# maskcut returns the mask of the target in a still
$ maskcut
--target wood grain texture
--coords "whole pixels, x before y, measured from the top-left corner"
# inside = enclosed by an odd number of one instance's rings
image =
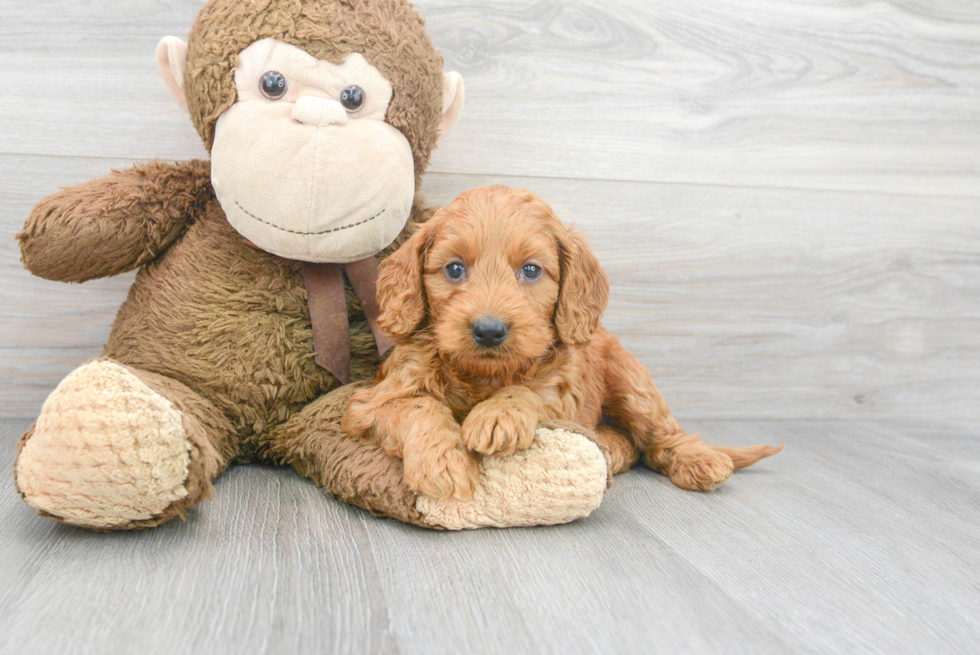
[[[378,519],[326,497],[287,468],[238,467],[218,481],[216,496],[193,512],[189,520],[142,533],[101,535],[41,520],[15,496],[9,476],[0,483],[0,653],[202,653],[536,653],[540,652],[773,653],[971,653],[980,649],[980,485],[980,437],[976,429],[931,423],[812,421],[698,421],[691,425],[719,443],[788,442],[784,453],[736,476],[714,494],[685,493],[646,468],[617,476],[602,505],[588,520],[552,528],[436,533]],[[10,444],[28,421],[3,419],[0,440]],[[10,448],[0,451],[0,468],[10,469],[13,456]]]
[[[735,0],[632,0],[567,2],[556,0],[420,0],[417,4],[449,66],[462,72],[468,86],[464,119],[435,155],[432,171],[577,178],[838,189],[979,196],[980,189],[980,4],[951,0],[860,3],[834,0],[794,3]],[[125,0],[18,2],[3,0],[0,27],[0,65],[31,83],[11,87],[0,98],[0,153],[180,160],[203,154],[198,138],[157,77],[152,56],[156,42],[165,34],[185,35],[201,0]]]
[[[971,199],[666,184],[430,174],[423,188],[432,202],[442,205],[466,188],[498,182],[533,189],[553,205],[563,219],[584,229],[610,276],[613,294],[604,322],[651,371],[679,417],[890,417],[980,422],[980,201]],[[99,353],[133,276],[69,286],[33,278],[20,268],[15,242],[0,240],[0,338],[0,409],[7,415],[35,415],[45,397],[68,372]],[[35,201],[58,186],[106,174],[110,162],[95,159],[0,156],[0,173],[14,192],[0,200],[0,213],[12,233]]]

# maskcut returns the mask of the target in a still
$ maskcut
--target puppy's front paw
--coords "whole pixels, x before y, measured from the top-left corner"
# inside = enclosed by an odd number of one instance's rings
[[[463,500],[471,497],[479,481],[479,465],[476,456],[461,446],[452,446],[447,448],[440,446],[431,446],[426,448],[406,448],[403,462],[405,483],[415,492],[434,499],[445,500],[452,498]]]
[[[462,437],[465,445],[476,452],[486,455],[497,454],[510,455],[517,451],[529,448],[532,443],[539,420],[538,415],[520,404],[505,399],[492,398],[475,406],[462,424]]]
[[[672,482],[678,487],[689,490],[712,490],[725,481],[731,476],[734,470],[734,465],[730,456],[706,447],[680,447],[673,450],[670,461],[667,468],[667,472]]]

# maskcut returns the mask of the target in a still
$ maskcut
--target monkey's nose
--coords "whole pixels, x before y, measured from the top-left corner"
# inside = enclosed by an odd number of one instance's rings
[[[507,339],[509,332],[509,326],[497,317],[479,317],[471,326],[471,332],[476,343],[483,347],[496,347],[500,345]]]
[[[291,115],[294,120],[301,123],[314,126],[333,125],[345,125],[348,119],[348,114],[339,101],[312,96],[303,96],[298,99],[294,105]]]

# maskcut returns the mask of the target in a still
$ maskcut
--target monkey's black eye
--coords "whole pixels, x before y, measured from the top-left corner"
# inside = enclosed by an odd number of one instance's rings
[[[466,268],[461,262],[455,261],[446,265],[445,269],[445,273],[448,279],[452,281],[460,281],[466,276]]]
[[[520,276],[523,280],[534,281],[540,278],[543,271],[541,267],[537,265],[528,263],[524,265],[521,271]]]
[[[352,85],[342,91],[340,97],[340,101],[347,112],[352,113],[360,110],[363,106],[366,99],[365,93],[360,86]]]
[[[268,71],[262,77],[260,81],[260,90],[265,97],[272,100],[277,100],[281,98],[286,94],[287,88],[287,82],[285,77],[277,71]]]

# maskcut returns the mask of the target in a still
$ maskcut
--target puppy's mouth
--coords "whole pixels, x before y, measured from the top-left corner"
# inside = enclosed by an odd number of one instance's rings
[[[491,348],[479,347],[466,347],[458,349],[440,349],[441,356],[450,362],[454,368],[461,370],[485,371],[487,366],[496,366],[505,365],[515,358],[502,347]]]
[[[482,376],[503,376],[515,374],[529,366],[532,360],[509,348],[501,347],[491,348],[478,347],[452,353],[449,358],[455,368],[473,375]]]
[[[510,320],[510,333],[507,338],[497,345],[487,344],[482,346],[470,333],[470,326],[473,321],[466,316],[466,320],[456,323],[448,321],[438,322],[434,331],[435,343],[443,359],[456,371],[482,377],[506,376],[515,374],[533,365],[534,360],[545,353],[538,353],[525,339],[525,328]]]
[[[506,352],[498,349],[474,349],[470,350],[450,352],[445,353],[454,364],[463,369],[478,368],[482,370],[485,365],[490,364],[499,364],[507,362],[512,359]]]

